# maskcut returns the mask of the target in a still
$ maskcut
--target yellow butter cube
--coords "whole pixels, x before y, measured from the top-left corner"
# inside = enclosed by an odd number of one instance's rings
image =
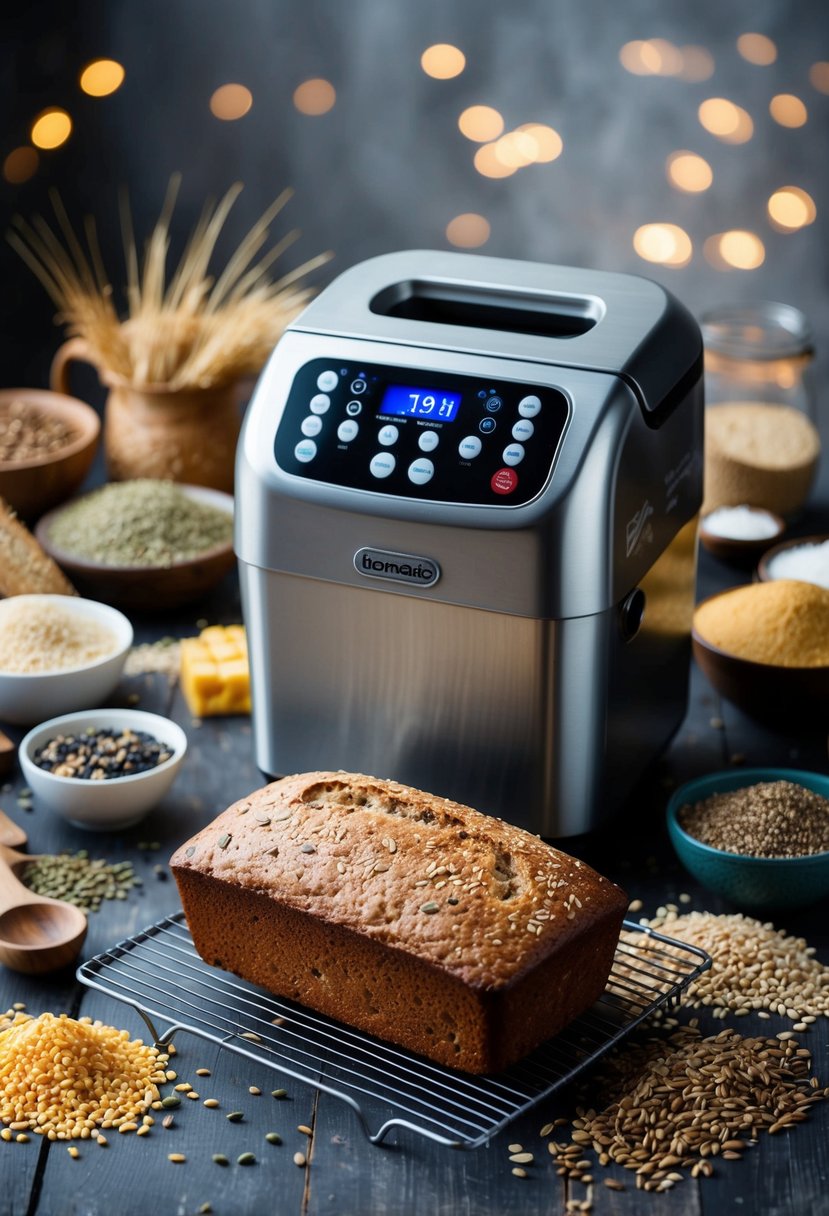
[[[206,627],[197,638],[183,639],[181,646],[181,685],[187,704],[194,716],[201,717],[235,713],[250,713],[250,682],[245,629],[240,625]]]

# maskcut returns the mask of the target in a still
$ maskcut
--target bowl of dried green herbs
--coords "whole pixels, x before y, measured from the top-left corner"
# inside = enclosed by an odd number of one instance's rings
[[[39,542],[80,591],[127,609],[140,612],[164,610],[192,601],[212,589],[228,573],[235,561],[233,549],[233,497],[220,491],[151,478],[110,483],[70,502],[43,517],[35,530]]]

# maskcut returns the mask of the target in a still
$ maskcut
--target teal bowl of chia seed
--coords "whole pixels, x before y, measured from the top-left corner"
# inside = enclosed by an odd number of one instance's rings
[[[668,832],[679,860],[699,883],[749,913],[813,905],[829,897],[829,777],[814,772],[780,768],[755,768],[714,773],[688,782],[675,791],[666,807]]]

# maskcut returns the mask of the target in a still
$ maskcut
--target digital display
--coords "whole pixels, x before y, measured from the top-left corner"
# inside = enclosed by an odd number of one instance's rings
[[[456,417],[461,399],[461,394],[403,385],[390,385],[385,391],[379,410],[381,414],[422,418],[445,422],[450,422]]]

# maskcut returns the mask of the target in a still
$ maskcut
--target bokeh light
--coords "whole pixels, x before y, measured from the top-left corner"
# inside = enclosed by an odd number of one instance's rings
[[[825,94],[829,94],[829,62],[825,61],[821,61],[812,65],[809,70],[809,80],[813,87],[820,92]]]
[[[772,99],[769,105],[769,111],[773,119],[782,126],[789,128],[799,128],[807,122],[808,116],[807,108],[801,99],[791,94],[777,94]]]
[[[125,78],[125,69],[119,62],[109,59],[99,59],[89,63],[82,71],[79,80],[81,90],[92,97],[103,97],[114,93],[121,85]]]
[[[22,146],[15,149],[7,155],[3,163],[3,175],[6,181],[12,184],[21,184],[29,180],[36,173],[39,163],[39,158],[35,149],[29,146]]]
[[[736,43],[738,52],[746,61],[759,66],[767,66],[773,64],[777,58],[777,49],[775,44],[768,36],[758,33],[746,33],[739,36]]]
[[[486,243],[489,238],[491,230],[490,225],[485,217],[476,213],[464,213],[452,219],[446,227],[446,236],[450,243],[461,248],[476,248]]]
[[[682,52],[666,39],[657,38],[648,40],[633,40],[622,46],[618,55],[622,65],[628,72],[638,75],[655,75],[672,76],[681,74],[684,65]]]
[[[495,142],[494,147],[495,157],[503,164],[514,169],[521,168],[535,162],[538,146],[533,136],[523,131],[516,130],[507,133]]]
[[[683,267],[690,262],[693,251],[691,239],[684,229],[671,223],[649,223],[639,227],[633,235],[633,246],[636,253],[645,260],[675,268]]]
[[[690,45],[681,47],[682,68],[679,74],[682,80],[690,82],[699,82],[707,80],[713,75],[715,68],[713,56],[705,47],[694,45]]]
[[[299,85],[293,93],[293,104],[299,112],[311,116],[320,116],[330,111],[336,102],[336,91],[330,82],[322,78],[312,78]]]
[[[534,123],[527,123],[518,127],[517,132],[531,137],[535,144],[535,152],[533,158],[534,163],[548,163],[554,161],[561,155],[563,148],[563,140],[557,131],[546,124]]]
[[[463,52],[458,48],[450,44],[435,44],[424,51],[421,57],[421,66],[424,72],[429,76],[436,79],[449,79],[458,76],[464,69],[466,62]]]
[[[72,121],[68,113],[63,109],[55,107],[42,111],[33,122],[30,134],[31,140],[36,147],[47,150],[54,149],[62,145],[68,139],[72,129]]]
[[[517,166],[505,163],[498,154],[497,143],[489,143],[481,146],[476,151],[473,162],[476,170],[483,176],[491,178],[503,178],[512,175],[516,170]]]
[[[667,178],[671,184],[682,191],[695,193],[705,191],[711,186],[713,179],[712,169],[707,161],[702,157],[690,151],[676,151],[669,156],[666,165]]]
[[[504,128],[504,121],[500,113],[493,108],[485,105],[473,105],[462,112],[458,121],[459,128],[463,135],[475,142],[489,142],[499,137]]]
[[[724,270],[731,269],[750,270],[758,268],[765,261],[765,248],[761,239],[754,233],[744,230],[731,230],[708,237],[704,245],[704,254],[709,263],[717,269]]]
[[[747,142],[753,134],[753,121],[746,111],[729,100],[722,98],[709,98],[702,102],[697,110],[700,124],[710,133],[726,142],[737,144]]]
[[[812,197],[804,190],[798,187],[789,185],[781,188],[770,196],[767,206],[769,217],[774,227],[781,231],[792,232],[810,224],[816,219],[816,206]]]
[[[252,94],[248,88],[238,83],[228,83],[215,90],[210,99],[209,105],[211,111],[216,118],[225,121],[234,121],[240,119],[251,109],[253,102]]]

